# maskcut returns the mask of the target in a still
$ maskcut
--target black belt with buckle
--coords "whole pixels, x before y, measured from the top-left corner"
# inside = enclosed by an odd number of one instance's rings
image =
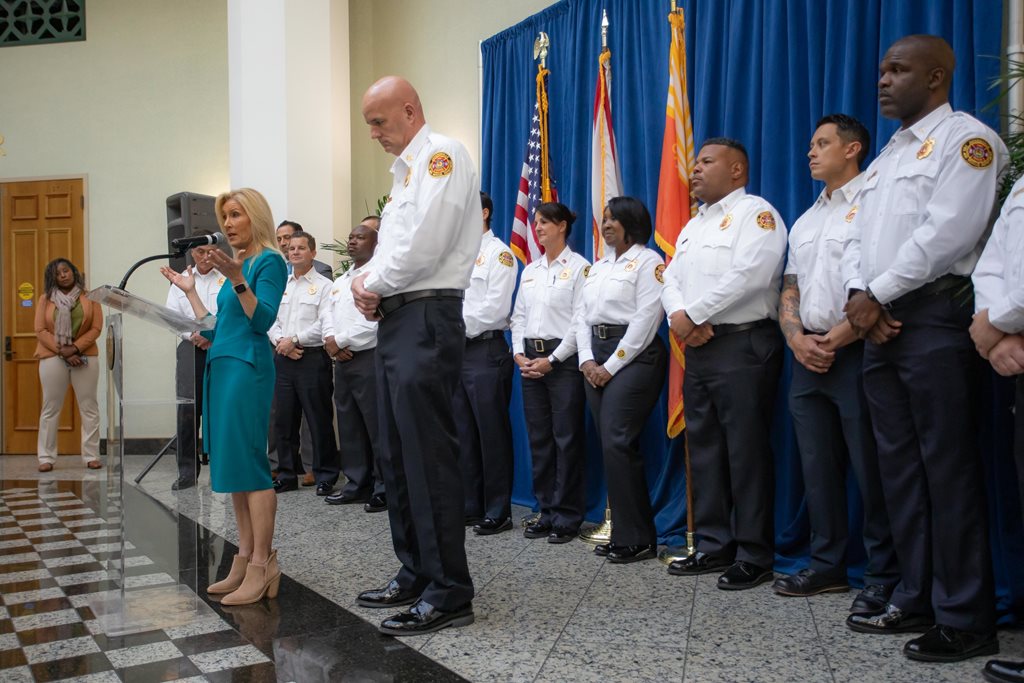
[[[716,337],[737,333],[763,327],[768,327],[777,323],[769,318],[750,322],[737,324],[725,324],[713,325],[712,329]]]
[[[504,337],[504,330],[489,330],[471,338],[467,338],[467,343],[485,341]]]
[[[533,351],[539,354],[550,354],[562,343],[562,339],[532,339],[526,338],[524,341],[525,346],[532,348]]]
[[[623,336],[626,332],[628,328],[628,325],[612,325],[600,324],[592,326],[592,334],[599,339],[604,340]]]
[[[464,299],[464,291],[456,289],[428,289],[403,293],[383,298],[379,304],[376,311],[380,319],[394,312],[403,306],[414,301],[431,298],[436,299]]]
[[[885,307],[890,309],[904,306],[952,289],[970,286],[971,282],[970,277],[951,274],[947,274],[888,303]]]

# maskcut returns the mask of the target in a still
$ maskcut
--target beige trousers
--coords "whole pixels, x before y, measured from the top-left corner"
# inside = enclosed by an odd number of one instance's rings
[[[99,358],[94,356],[88,358],[86,365],[72,368],[67,366],[61,357],[53,357],[39,360],[39,372],[43,398],[38,431],[37,454],[40,463],[55,463],[57,459],[57,442],[58,420],[65,398],[69,383],[73,386],[81,417],[81,451],[83,462],[88,462],[99,458],[99,412],[97,398],[97,385],[99,374]]]

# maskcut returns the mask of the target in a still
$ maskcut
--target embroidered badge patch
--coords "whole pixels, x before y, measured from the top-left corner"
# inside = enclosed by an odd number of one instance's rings
[[[665,264],[659,264],[654,271],[654,275],[657,281],[663,284],[664,282],[663,274],[666,268]]]
[[[430,159],[428,168],[429,174],[433,177],[443,177],[449,175],[453,169],[453,162],[451,157],[445,152],[436,152]]]
[[[762,229],[768,231],[774,230],[776,227],[776,223],[774,217],[770,211],[763,211],[757,215],[756,220],[758,226]]]
[[[916,154],[916,158],[920,160],[924,159],[931,155],[935,144],[935,139],[929,136],[923,143]]]
[[[961,148],[961,155],[966,162],[971,166],[977,168],[986,168],[992,163],[994,155],[991,145],[984,138],[972,138],[965,142]]]
[[[513,256],[509,251],[504,251],[499,254],[498,258],[498,262],[502,265],[508,267],[512,267],[514,261]]]
[[[858,210],[858,205],[853,205],[845,217],[845,222],[849,223],[852,222]]]

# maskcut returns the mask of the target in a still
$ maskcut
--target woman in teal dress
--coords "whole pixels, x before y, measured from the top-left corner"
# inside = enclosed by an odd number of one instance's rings
[[[216,249],[209,254],[209,263],[228,279],[232,287],[223,286],[217,299],[218,313],[214,331],[202,333],[213,341],[207,355],[204,389],[203,439],[210,457],[211,488],[216,492],[231,494],[239,532],[238,553],[234,558],[228,577],[207,587],[208,594],[222,595],[222,605],[248,604],[277,594],[281,574],[272,544],[277,504],[267,456],[267,436],[275,379],[273,360],[267,332],[275,320],[287,278],[287,268],[277,248],[273,217],[264,196],[248,187],[219,195],[215,206],[219,224],[233,250],[233,258]],[[180,274],[165,266],[162,274],[185,293],[198,319],[210,315],[196,293],[191,271]]]

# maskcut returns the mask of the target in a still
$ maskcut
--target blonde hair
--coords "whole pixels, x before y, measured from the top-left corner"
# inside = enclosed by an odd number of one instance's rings
[[[252,188],[242,188],[222,193],[216,198],[215,209],[218,224],[223,231],[224,226],[223,213],[223,205],[228,201],[233,200],[237,202],[249,218],[252,231],[252,237],[253,251],[247,257],[260,254],[264,248],[277,251],[276,232],[271,210],[268,203],[262,194]]]

